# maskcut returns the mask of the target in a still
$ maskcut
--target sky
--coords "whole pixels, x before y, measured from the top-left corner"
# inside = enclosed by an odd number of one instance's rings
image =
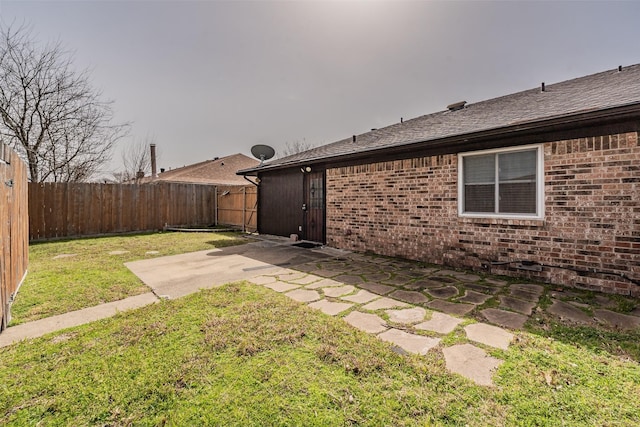
[[[131,143],[153,136],[161,156],[157,166],[169,169],[240,152],[249,155],[253,144],[271,144],[280,155],[288,144],[322,145],[411,118],[444,110],[448,104],[463,100],[472,103],[536,87],[640,62],[640,2],[447,1],[22,1],[0,0],[0,20],[5,24],[30,24],[35,38],[40,42],[59,41],[74,54],[74,63],[78,70],[90,69],[93,86],[112,102],[116,121],[132,123],[129,136],[120,142],[112,160],[102,173],[121,170],[121,150]]]

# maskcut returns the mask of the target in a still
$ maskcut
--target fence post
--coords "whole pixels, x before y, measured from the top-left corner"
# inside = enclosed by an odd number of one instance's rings
[[[218,191],[217,186],[214,186],[214,204],[215,202],[214,209],[214,226],[216,226],[217,228],[218,222],[218,210],[219,206],[218,199]]]
[[[243,186],[243,208],[242,212],[243,218],[243,232],[246,232],[246,188],[247,187]]]

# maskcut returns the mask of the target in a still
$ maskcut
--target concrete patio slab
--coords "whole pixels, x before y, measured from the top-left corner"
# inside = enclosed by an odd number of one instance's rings
[[[328,315],[335,316],[340,313],[352,307],[354,305],[347,303],[333,302],[323,299],[318,301],[311,303],[307,306],[319,310]]]
[[[265,284],[264,286],[273,290],[280,293],[287,292],[289,291],[300,287],[300,285],[296,285],[284,282],[278,281],[274,282]]]
[[[419,307],[412,308],[405,309],[387,310],[385,311],[389,317],[389,319],[391,322],[403,324],[410,324],[417,323],[423,321],[426,314],[426,309]]]
[[[442,300],[435,300],[425,305],[428,307],[428,308],[450,314],[461,316],[465,315],[472,311],[476,306],[471,304],[459,303],[450,302]]]
[[[493,386],[492,377],[493,373],[503,361],[490,356],[483,350],[470,344],[463,344],[449,347],[443,349],[447,369],[451,372],[456,373],[473,381],[477,384],[485,386]]]
[[[366,290],[361,290],[353,295],[349,295],[341,297],[341,299],[352,302],[360,304],[368,303],[369,302],[380,297],[379,295],[370,292]]]
[[[325,296],[334,297],[339,297],[350,294],[354,292],[356,288],[351,285],[343,285],[345,286],[323,288],[322,290]]]
[[[351,325],[359,329],[368,333],[375,334],[382,332],[388,329],[384,320],[378,316],[374,314],[364,313],[357,311],[353,311],[343,318],[344,320]]]
[[[310,302],[318,300],[321,298],[320,295],[316,290],[297,289],[284,294],[290,298],[300,302]]]
[[[427,337],[408,333],[397,329],[393,329],[393,328],[376,336],[381,339],[394,344],[406,351],[410,353],[424,355],[430,350],[439,344],[441,340],[438,338]]]
[[[514,335],[511,333],[499,327],[477,322],[476,324],[467,325],[464,329],[469,339],[476,342],[500,349],[507,350],[509,345],[513,339]]]
[[[399,301],[386,297],[382,297],[379,299],[371,302],[361,307],[363,308],[361,309],[373,311],[381,309],[387,309],[397,307],[408,307],[409,305],[403,302]]]
[[[248,280],[259,275],[285,274],[285,269],[312,261],[325,259],[329,256],[286,244],[260,241],[237,246],[148,259],[125,263],[127,267],[158,295],[167,295],[171,298],[177,298],[197,291],[204,288],[209,288],[240,280]],[[302,274],[290,269],[289,273]]]
[[[521,314],[493,308],[489,308],[481,311],[481,313],[490,323],[511,329],[521,329],[524,325],[528,319],[528,317]]]
[[[277,282],[277,278],[272,276],[257,276],[247,280],[250,282],[257,285],[265,285],[271,283]]]
[[[38,320],[19,325],[9,327],[0,334],[0,348],[25,339],[36,338],[52,332],[84,324],[113,316],[119,312],[123,312],[129,310],[139,308],[157,302],[158,298],[152,292],[147,293],[104,304]]]
[[[437,312],[433,312],[430,320],[421,323],[414,326],[415,329],[424,330],[435,332],[442,334],[447,334],[453,331],[463,320],[449,315],[444,313]]]
[[[429,301],[429,300],[426,296],[419,292],[413,291],[397,290],[388,295],[389,297],[410,303],[415,304],[425,303]]]

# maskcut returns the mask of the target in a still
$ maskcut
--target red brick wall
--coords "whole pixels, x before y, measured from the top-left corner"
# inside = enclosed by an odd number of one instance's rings
[[[637,132],[544,143],[545,191],[545,220],[483,219],[457,217],[457,154],[327,169],[327,244],[338,248],[396,256],[451,266],[481,270],[487,262],[531,260],[540,263],[578,269],[594,269],[619,273],[640,279],[640,149]],[[492,266],[492,273],[529,277],[557,284],[624,294],[640,295],[640,287],[615,276],[585,275],[558,268],[546,268],[540,273],[517,270],[511,266]]]

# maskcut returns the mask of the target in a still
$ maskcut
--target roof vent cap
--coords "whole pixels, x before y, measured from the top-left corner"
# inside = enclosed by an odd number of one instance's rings
[[[464,108],[467,102],[465,101],[461,101],[448,105],[447,108],[450,111],[455,111],[460,110]]]

